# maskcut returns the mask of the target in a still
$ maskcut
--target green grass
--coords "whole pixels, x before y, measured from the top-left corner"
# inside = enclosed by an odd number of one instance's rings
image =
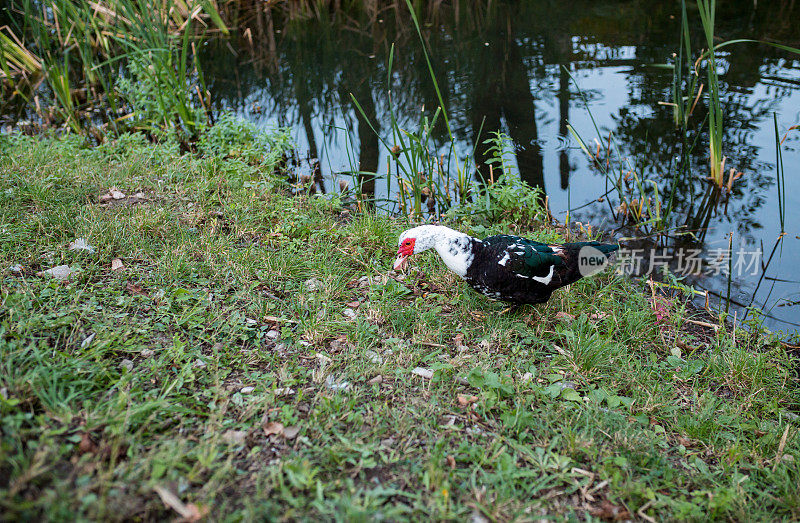
[[[347,204],[335,198],[289,195],[288,187],[267,168],[228,158],[179,155],[177,147],[126,136],[91,150],[73,136],[58,140],[0,136],[0,505],[3,519],[160,519],[178,517],[156,491],[174,493],[185,512],[219,519],[466,519],[477,512],[490,519],[596,519],[615,515],[671,520],[800,518],[800,449],[797,382],[789,356],[776,340],[723,326],[716,333],[686,321],[694,314],[679,299],[668,300],[669,317],[659,325],[640,284],[608,272],[556,293],[548,304],[511,313],[471,291],[431,254],[422,255],[404,278],[390,271],[398,234],[408,224],[385,216],[348,212]],[[61,263],[78,271],[65,283],[36,274]],[[97,198],[114,185],[129,197],[102,206]],[[97,252],[70,251],[66,246],[77,237],[85,237]],[[274,434],[279,424],[300,430],[293,439]],[[557,230],[526,231],[549,241],[561,238]],[[412,372],[417,366],[434,371],[430,380]],[[125,270],[110,270],[117,257]],[[507,223],[487,227],[509,231]]]

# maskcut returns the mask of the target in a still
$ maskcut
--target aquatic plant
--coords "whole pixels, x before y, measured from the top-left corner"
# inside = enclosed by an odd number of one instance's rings
[[[213,30],[224,33],[228,31],[213,0],[172,0],[165,2],[146,0],[107,0],[91,4],[61,0],[36,1],[22,0],[14,4],[14,10],[25,16],[13,33],[9,27],[0,39],[0,65],[6,78],[16,78],[18,82],[40,69],[62,121],[75,131],[102,140],[104,133],[128,121],[138,128],[168,130],[190,137],[194,135],[198,124],[206,118],[207,103],[196,48],[198,40]],[[45,122],[50,118],[38,103],[37,110]],[[46,104],[48,92],[39,92]],[[144,99],[154,100],[148,106]]]

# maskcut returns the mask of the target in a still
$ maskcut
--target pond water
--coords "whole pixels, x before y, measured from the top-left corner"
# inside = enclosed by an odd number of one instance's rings
[[[732,232],[730,298],[738,317],[762,318],[747,307],[763,308],[766,326],[792,334],[800,325],[800,277],[794,264],[800,257],[800,175],[800,131],[788,129],[800,122],[800,56],[763,45],[741,44],[728,47],[718,56],[724,115],[723,153],[729,166],[743,173],[728,199],[709,205],[704,196],[708,193],[708,138],[704,95],[690,121],[691,138],[700,137],[691,154],[691,174],[675,181],[671,164],[681,155],[671,109],[672,70],[658,66],[671,61],[679,48],[681,2],[635,1],[427,2],[419,13],[422,31],[458,147],[466,155],[492,131],[503,131],[513,140],[515,163],[523,180],[545,189],[553,215],[563,223],[570,208],[572,219],[631,237],[631,231],[618,231],[613,193],[598,202],[608,189],[606,177],[596,170],[567,128],[568,123],[595,149],[595,119],[603,145],[613,132],[623,163],[657,185],[663,196],[677,183],[672,223],[695,232],[693,236],[671,235],[656,245],[643,240],[627,242],[643,269],[668,261],[673,274],[692,272],[691,259],[701,259],[703,274],[690,275],[685,282],[710,291],[712,304],[728,296],[728,244]],[[385,172],[390,153],[377,137],[391,143],[390,100],[401,127],[416,130],[422,111],[430,115],[439,104],[422,48],[404,2],[365,2],[354,12],[256,7],[239,13],[239,38],[209,43],[203,54],[204,74],[216,108],[228,109],[263,126],[288,126],[310,166],[317,161],[322,175],[320,190],[338,191],[337,177],[350,180],[352,171]],[[800,47],[800,6],[793,1],[755,2],[750,0],[719,3],[716,33],[721,40],[751,38]],[[786,235],[778,241],[781,229],[776,178],[776,143],[773,113],[777,118],[785,171]],[[704,46],[697,10],[690,10],[692,48],[696,51]],[[381,177],[373,187],[376,197],[393,199]],[[369,123],[359,115],[351,95],[370,119]],[[447,131],[440,125],[437,137],[444,144]],[[395,45],[392,71],[388,67],[391,44]]]

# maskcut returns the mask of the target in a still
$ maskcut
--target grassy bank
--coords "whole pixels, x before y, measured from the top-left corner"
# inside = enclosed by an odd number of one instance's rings
[[[0,427],[0,502],[4,519],[54,519],[213,518],[465,519],[473,514],[499,520],[555,517],[670,519],[763,519],[800,517],[800,449],[797,382],[789,356],[775,339],[691,323],[692,313],[676,299],[655,304],[639,283],[607,273],[558,292],[548,304],[511,313],[469,290],[428,253],[405,277],[390,271],[398,233],[408,225],[392,218],[354,213],[336,198],[294,196],[268,165],[239,161],[240,151],[207,148],[205,158],[179,154],[177,146],[155,145],[128,135],[90,150],[73,138],[54,140],[0,136]],[[64,264],[73,272],[65,281],[39,273]],[[85,238],[94,251],[68,249],[77,238]],[[555,241],[560,233],[542,229],[531,233]],[[456,223],[463,231],[486,224]],[[275,159],[282,141],[271,143]]]

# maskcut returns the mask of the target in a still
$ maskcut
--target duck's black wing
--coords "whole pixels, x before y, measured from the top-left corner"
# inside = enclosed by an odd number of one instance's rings
[[[595,248],[599,252],[593,255],[604,258],[619,247],[595,242],[579,242],[561,245],[549,244],[521,237],[508,235],[497,235],[483,239],[481,248],[468,272],[467,277],[473,287],[490,297],[516,303],[540,303],[546,301],[554,290],[578,280],[582,277],[579,264],[582,249],[587,246]]]

